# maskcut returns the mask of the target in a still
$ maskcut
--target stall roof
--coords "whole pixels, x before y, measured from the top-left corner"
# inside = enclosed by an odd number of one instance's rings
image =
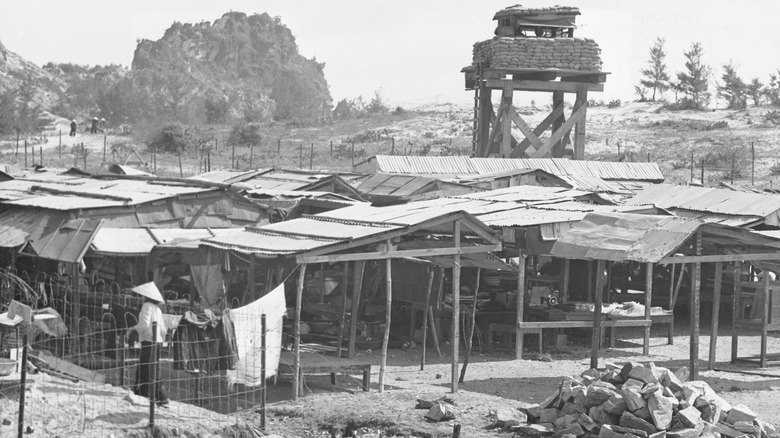
[[[780,226],[780,195],[754,193],[724,189],[661,184],[647,186],[634,197],[625,203],[629,205],[651,204],[670,211],[676,214],[677,210],[705,213],[697,217],[707,222],[710,217],[707,213],[716,214],[712,218],[717,222],[722,222],[722,215],[734,216],[733,223],[737,226],[741,221],[745,225],[753,225],[757,222],[761,222],[767,225]],[[748,221],[748,216],[754,216],[754,221]]]
[[[94,238],[95,235],[102,225],[102,221],[91,220],[87,219],[75,219],[65,223],[54,232],[44,235],[41,239],[31,240],[22,248],[22,252],[28,254],[37,256],[42,258],[72,263],[76,263],[80,261]]]
[[[15,209],[11,208],[0,212],[0,247],[13,248],[23,245],[28,239],[35,240],[46,234],[53,232],[70,219],[69,214],[62,212],[56,212],[55,214],[43,215],[39,212],[32,209]]]
[[[483,191],[483,189],[462,184],[455,182],[422,176],[385,174],[373,174],[366,179],[356,188],[362,195],[373,202],[407,201],[415,199],[428,198],[447,196]]]
[[[607,180],[635,180],[657,182],[662,182],[664,178],[657,164],[646,162],[641,163],[574,160],[559,158],[472,158],[464,156],[398,156],[376,155],[354,166],[354,170],[369,173],[385,173],[431,175],[440,174],[456,176],[463,175],[483,175],[516,169],[540,169],[557,176],[567,175],[586,176],[594,176]]]
[[[459,220],[464,224],[464,229],[477,230],[478,234],[487,239],[491,245],[500,247],[500,242],[494,232],[466,212],[459,211],[453,212],[429,211],[420,214],[396,216],[391,220],[380,220],[355,215],[347,219],[339,219],[323,215],[310,216],[228,234],[204,240],[202,245],[232,251],[270,257],[309,253],[328,253],[355,247],[384,242],[385,240]],[[362,207],[364,212],[375,210],[393,210],[379,207]]]
[[[239,231],[244,228],[214,229],[166,229],[144,228],[112,228],[102,227],[95,235],[90,248],[93,253],[103,255],[126,256],[143,256],[149,254],[154,246],[160,244],[173,244],[200,240],[231,232]]]
[[[698,232],[702,232],[702,255],[731,255],[748,259],[750,254],[765,255],[775,253],[780,249],[780,239],[773,238],[742,229],[671,216],[660,216],[617,213],[590,213],[553,244],[551,255],[571,259],[670,263],[674,254],[687,251],[687,242]]]

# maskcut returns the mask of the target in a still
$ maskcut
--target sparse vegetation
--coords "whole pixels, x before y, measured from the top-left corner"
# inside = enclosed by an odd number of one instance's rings
[[[688,103],[686,106],[692,109],[704,109],[707,105],[710,98],[709,87],[710,67],[702,62],[702,57],[705,52],[700,42],[695,42],[688,51],[684,53],[686,60],[685,64],[686,70],[677,74],[678,86]]]
[[[648,67],[640,70],[643,77],[640,81],[640,85],[635,87],[635,91],[639,96],[641,101],[651,101],[655,103],[657,95],[659,99],[663,99],[663,94],[669,87],[669,82],[670,78],[665,63],[666,53],[664,49],[665,39],[658,37],[650,50],[650,58],[648,61]],[[649,90],[653,91],[651,95],[647,97]]]

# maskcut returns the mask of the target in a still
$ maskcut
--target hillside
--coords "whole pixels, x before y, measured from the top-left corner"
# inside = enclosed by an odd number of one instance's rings
[[[174,23],[159,41],[141,40],[137,46],[132,65],[133,75],[137,78],[163,78],[170,102],[170,109],[175,113],[198,111],[198,101],[203,101],[205,117],[211,121],[227,118],[261,119],[321,119],[329,113],[332,101],[324,74],[324,65],[299,54],[293,33],[278,18],[272,18],[267,13],[250,15],[239,12],[229,12],[213,23],[205,22],[190,24]]]
[[[10,92],[18,91],[25,86],[30,94],[32,103],[44,109],[49,109],[57,102],[60,96],[65,90],[67,86],[65,82],[15,53],[9,50],[0,41],[0,95],[5,95]]]

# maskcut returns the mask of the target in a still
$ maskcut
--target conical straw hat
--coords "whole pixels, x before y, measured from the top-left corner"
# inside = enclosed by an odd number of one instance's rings
[[[163,297],[161,293],[154,282],[150,282],[137,286],[131,289],[134,292],[140,295],[161,303],[165,302]]]

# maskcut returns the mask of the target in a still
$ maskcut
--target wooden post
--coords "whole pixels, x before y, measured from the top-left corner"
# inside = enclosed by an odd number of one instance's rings
[[[593,299],[595,303],[594,292],[594,276],[593,278],[594,270],[593,263],[590,259],[587,262],[587,285],[588,299]]]
[[[235,155],[235,144],[232,144],[231,155],[231,169],[235,169],[236,168]]]
[[[723,262],[716,262],[715,267],[715,281],[714,285],[712,309],[711,330],[709,353],[708,370],[714,370],[716,360],[717,344],[719,321],[720,301],[721,297]]]
[[[385,320],[385,324],[383,336],[382,349],[379,377],[379,391],[380,393],[384,392],[384,381],[387,358],[387,351],[388,347],[391,321],[392,299],[392,258],[385,259],[386,271],[386,299]],[[392,244],[389,238],[386,242],[386,250],[391,252]]]
[[[59,143],[58,147],[59,153],[59,159],[63,158],[62,157],[62,147],[61,134],[61,130],[59,130]]]
[[[751,141],[751,185],[754,185],[755,169],[755,152],[754,143],[755,142]]]
[[[293,327],[294,349],[293,382],[292,386],[293,400],[297,402],[299,395],[299,390],[301,373],[300,358],[300,324],[303,288],[307,264],[300,265],[300,269],[296,292],[296,296],[294,322]]]
[[[279,137],[277,140],[277,156],[280,155],[281,147],[281,140]]]
[[[652,293],[653,281],[653,263],[646,263],[646,275],[645,286],[646,290],[645,295],[645,311],[644,316],[646,320],[651,320]],[[643,355],[648,356],[650,353],[650,332],[651,326],[646,326],[644,330]],[[611,330],[615,330],[614,326]]]
[[[563,157],[567,142],[566,140],[568,136],[566,136],[554,144],[552,151],[552,157],[559,158]],[[563,91],[553,91],[552,108],[553,110],[564,103],[564,95]],[[551,134],[556,132],[565,122],[565,117],[561,111],[561,115],[553,121],[551,129]]]
[[[741,278],[741,266],[739,262],[735,262],[733,273],[733,285],[734,283],[732,298],[732,323],[731,362],[732,364],[737,361],[738,353],[738,339],[739,335],[737,326],[741,313],[741,309],[739,309],[739,297],[741,293],[741,288],[740,284]]]
[[[700,162],[701,172],[700,180],[702,187],[703,187],[705,183],[704,175],[704,171],[705,161],[703,157]]]
[[[351,146],[351,164],[354,169],[355,148],[355,143],[356,142],[352,141]]]
[[[391,137],[391,155],[394,155],[395,145],[395,141],[394,137]]]
[[[331,139],[330,144],[330,155],[332,158],[333,154],[333,142]]]
[[[314,143],[311,143],[310,152],[310,163],[309,170],[312,170],[313,166],[314,147]]]
[[[249,262],[247,274],[247,290],[249,298],[240,305],[244,305],[247,303],[255,301],[257,299],[256,292],[256,284],[255,280],[256,274],[256,264],[254,255],[250,253],[249,257]]]
[[[598,368],[598,358],[602,332],[601,322],[602,316],[602,297],[605,278],[604,279],[605,260],[597,260],[595,292],[594,295],[594,314],[592,340],[590,368]]]
[[[584,108],[585,112],[580,120],[575,124],[575,135],[573,149],[573,159],[578,160],[583,160],[585,148],[586,127],[587,109],[588,105],[587,96],[587,84],[578,84],[575,102],[573,109],[576,111],[580,108]]]
[[[251,143],[250,146],[250,150],[249,165],[249,169],[253,169],[253,157],[254,143]]]
[[[262,386],[260,408],[260,428],[265,431],[266,423],[266,411],[267,389],[267,384],[266,380],[267,372],[267,327],[266,312],[261,315],[261,378]]]
[[[27,150],[28,145],[27,143],[27,139],[25,139],[24,142],[24,155],[25,169],[28,165]]]
[[[459,345],[460,337],[459,333],[460,307],[460,270],[461,259],[460,254],[453,255],[452,282],[452,293],[453,297],[452,308],[452,323],[450,340],[452,349],[451,378],[451,389],[452,393],[458,393],[458,373]],[[460,249],[460,243],[461,223],[457,219],[454,223],[453,235],[454,245],[456,249]]]
[[[34,168],[36,164],[35,157],[35,151],[34,147],[35,146],[31,147],[31,157],[32,165]]]
[[[303,158],[302,147],[302,143],[299,143],[299,169],[302,169],[303,167]]]
[[[560,289],[561,295],[560,293],[559,299],[560,303],[565,303],[568,299],[569,292],[570,272],[570,259],[563,259],[563,268],[562,279]]]
[[[518,256],[517,288],[516,293],[516,328],[515,349],[516,359],[522,359],[522,355],[524,346],[524,337],[523,333],[520,329],[520,324],[522,324],[524,319],[525,294],[526,260],[527,256],[521,252]]]
[[[694,172],[694,152],[692,148],[691,151],[690,170],[690,182],[693,182]]]
[[[501,108],[504,110],[499,114],[497,116],[497,123],[500,123],[501,135],[501,139],[500,156],[503,158],[509,158],[511,154],[512,132],[511,134],[512,120],[510,114],[512,110],[513,96],[514,89],[513,88],[511,79],[506,79],[504,83]]]
[[[103,158],[103,165],[107,164],[106,163],[107,142],[107,133],[104,132],[104,139]]]
[[[422,371],[424,370],[426,355],[427,332],[428,316],[428,309],[430,306],[430,301],[433,283],[434,275],[434,270],[429,267],[428,274],[428,281],[427,285],[425,302],[425,306],[423,310],[423,322],[422,326],[423,331],[422,340],[422,353],[420,369]]]
[[[484,81],[479,81],[479,98],[478,103],[479,107],[477,111],[478,122],[477,131],[477,144],[476,157],[488,157],[491,148],[490,139],[491,121],[493,112],[492,95],[492,89],[488,87]]]
[[[362,292],[362,285],[365,266],[365,260],[355,261],[353,272],[353,280],[352,303],[350,329],[350,333],[348,345],[348,358],[354,358],[356,351],[356,347],[355,343],[357,333],[358,315],[360,308],[360,303]]]
[[[16,157],[18,157],[19,151],[19,142],[20,136],[18,131],[17,130],[16,142],[16,146],[15,153]]]
[[[84,170],[86,173],[87,167],[87,151],[85,148],[84,143],[81,143],[81,148],[83,159]]]
[[[183,178],[182,157],[181,159],[182,150],[181,146],[178,151],[178,160],[180,172],[180,178]]]
[[[156,156],[156,145],[153,145],[153,165],[154,173],[156,174],[157,169],[156,168],[156,161],[157,163]]]
[[[692,278],[692,282],[690,304],[691,321],[690,352],[690,366],[691,376],[690,380],[698,380],[699,376],[699,365],[698,361],[699,355],[700,308],[701,270],[701,263],[697,262],[693,264],[694,274]],[[700,257],[702,248],[701,235],[701,230],[697,230],[695,237],[695,255]]]
[[[43,158],[42,147],[39,147],[39,153],[40,165],[43,166],[44,166],[44,162]]]
[[[344,261],[344,268],[341,285],[342,287],[342,299],[341,312],[339,322],[339,330],[337,350],[337,357],[341,358],[344,334],[346,326],[345,321],[346,317],[348,284],[349,266],[349,261]]]
[[[71,351],[75,351],[78,355],[80,352],[80,326],[79,322],[80,316],[80,295],[79,291],[80,279],[79,267],[78,263],[71,263],[71,284],[72,292],[71,303],[72,327],[75,334],[73,347],[76,347]]]
[[[471,310],[470,319],[469,335],[466,340],[466,348],[464,360],[459,379],[459,383],[463,383],[465,379],[465,376],[468,365],[473,344],[473,338],[475,330],[477,301],[478,295],[481,272],[481,268],[478,266],[476,277],[476,285],[474,289],[473,296],[474,297]]]
[[[768,330],[770,303],[770,279],[769,272],[764,268],[763,301],[762,323],[761,332],[760,361],[760,368],[766,368],[767,364],[767,344]]]

